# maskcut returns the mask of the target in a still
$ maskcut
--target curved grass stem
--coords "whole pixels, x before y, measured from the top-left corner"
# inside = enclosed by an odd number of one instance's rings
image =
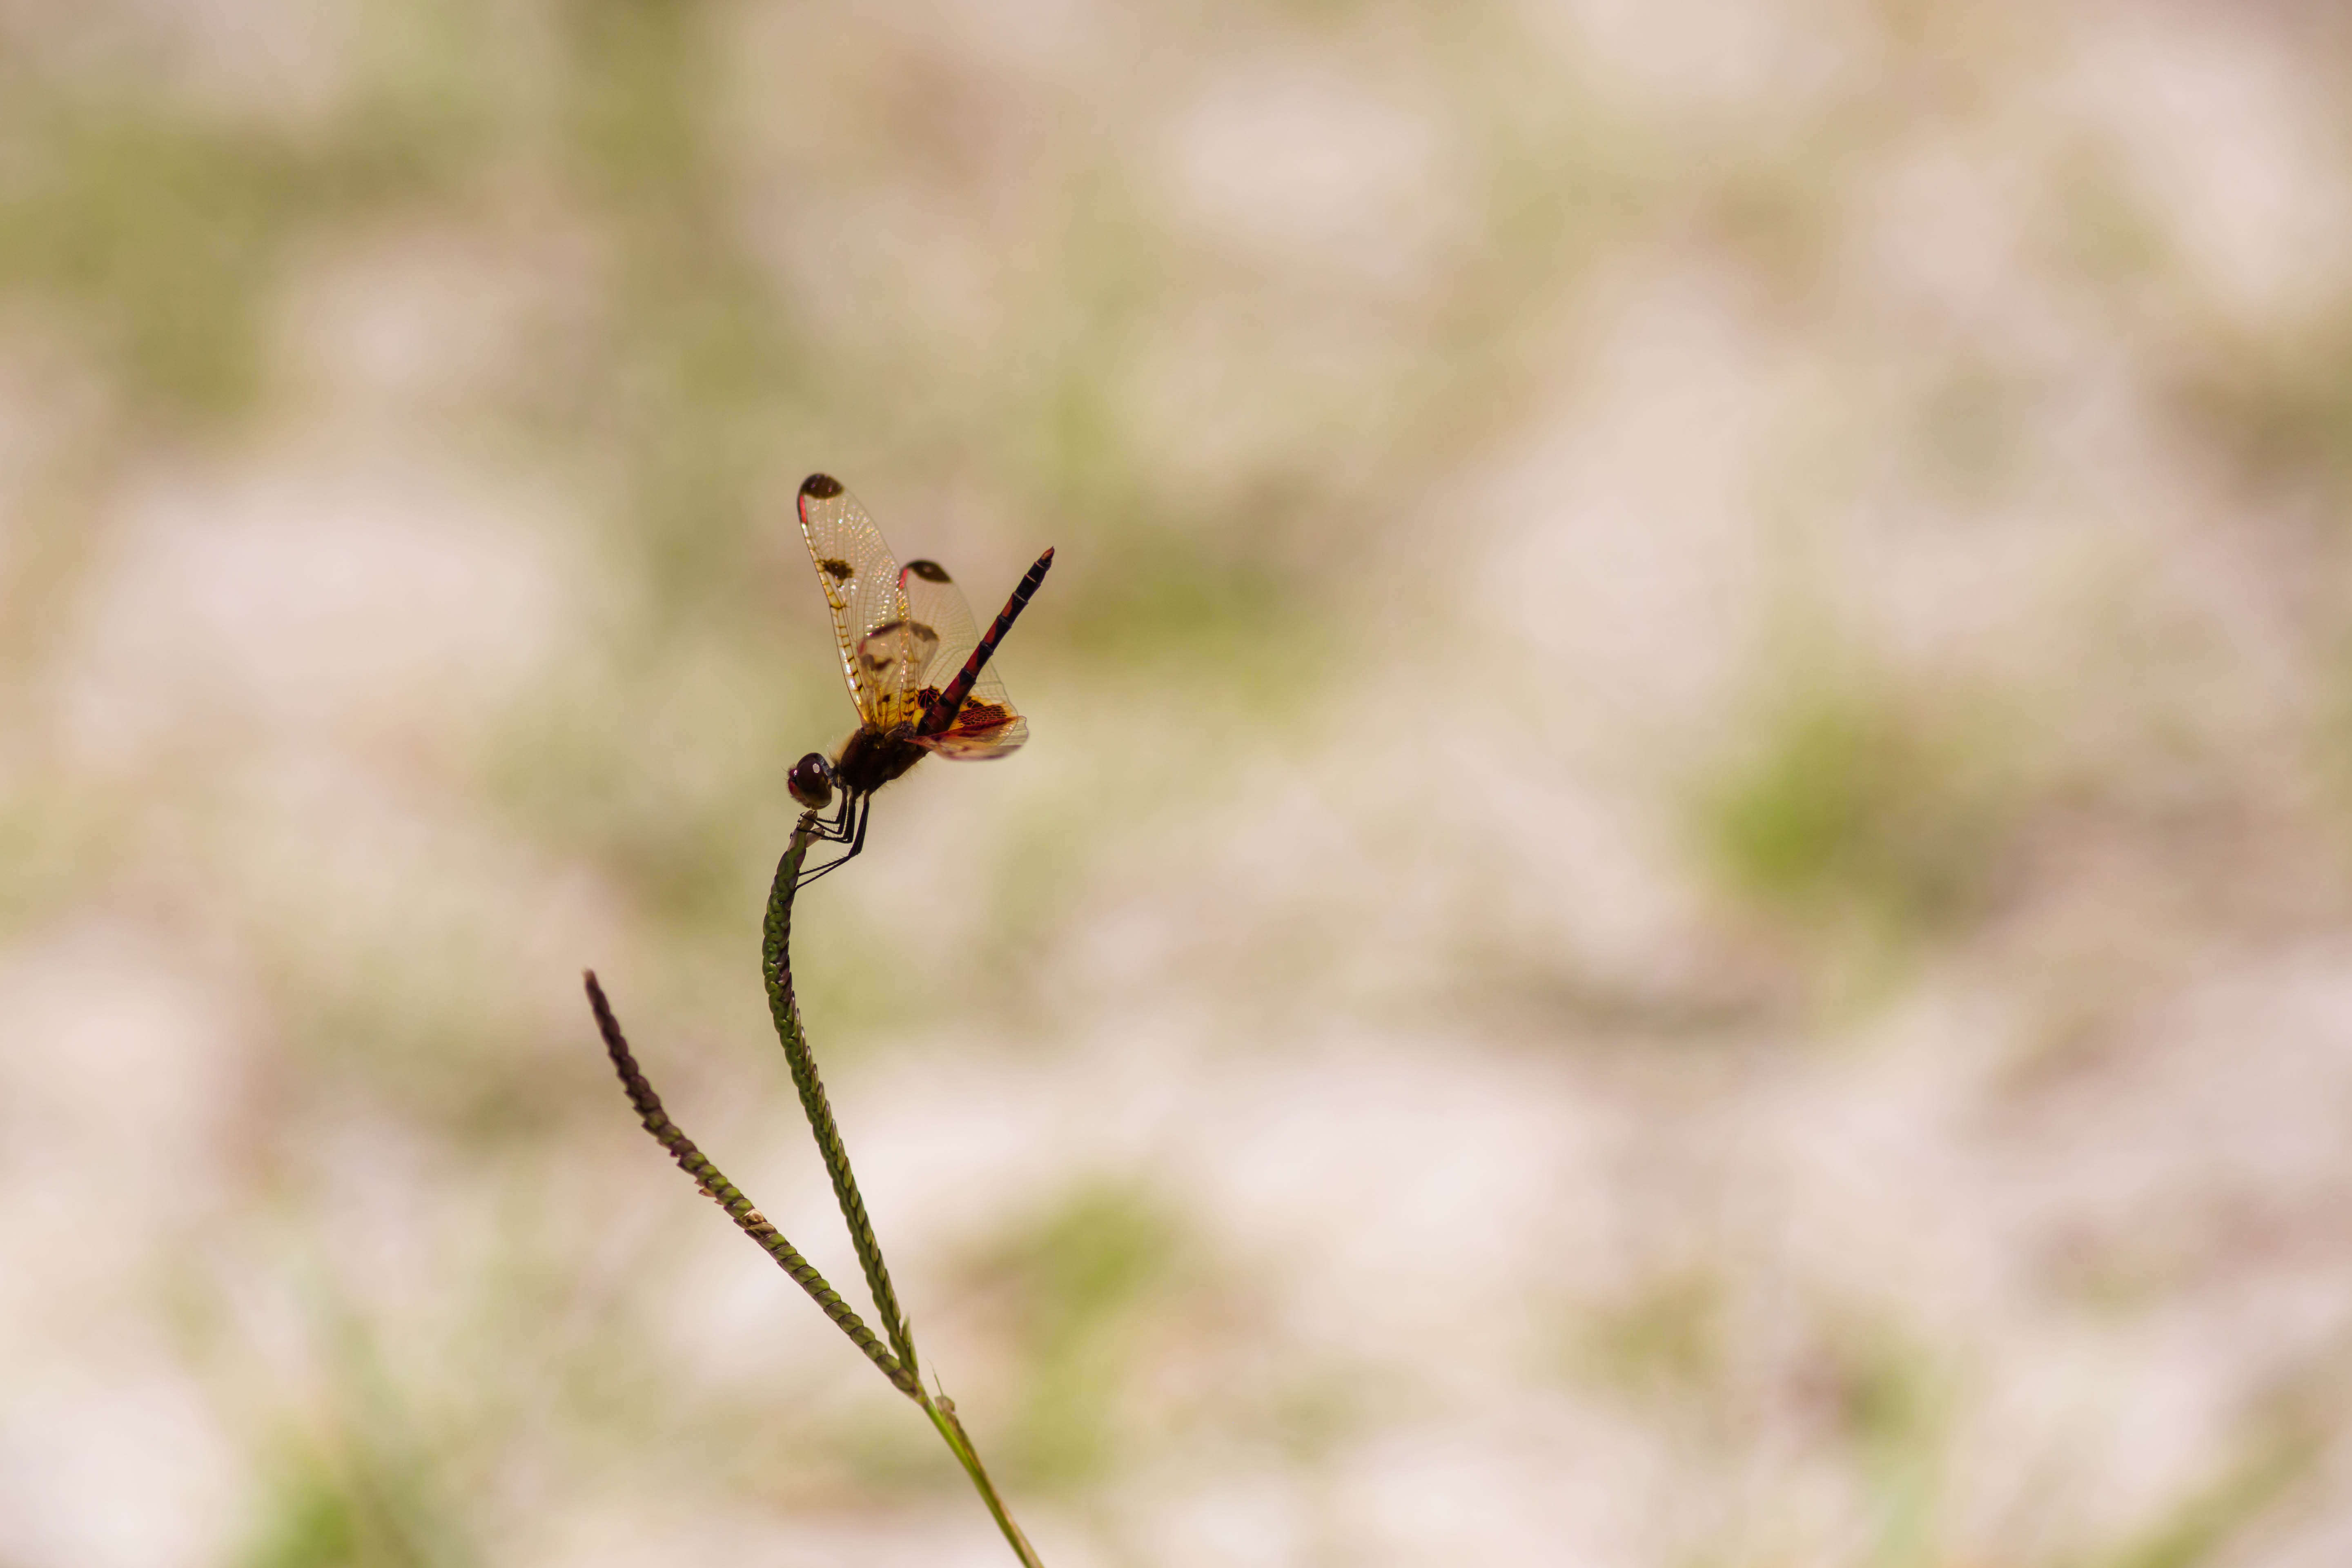
[[[814,814],[804,815],[778,865],[763,923],[762,970],[772,1021],[785,1054],[804,1113],[830,1179],[879,1320],[898,1360],[912,1373],[919,1371],[915,1350],[814,1062],[800,1025],[790,973],[788,947],[792,910],[800,868],[814,836]]]
[[[814,836],[814,813],[803,816],[778,866],[763,924],[762,967],[772,1014],[803,1110],[820,1151],[889,1344],[887,1348],[830,1285],[673,1122],[636,1063],[593,972],[585,974],[585,986],[600,1033],[625,1091],[646,1130],[733,1221],[765,1249],[889,1381],[923,1410],[969,1478],[1024,1568],[1043,1568],[1034,1550],[1011,1517],[948,1398],[923,1390],[910,1331],[900,1310],[797,1013],[788,954],[792,907],[800,867]]]
[[[882,1345],[858,1315],[814,1268],[667,1116],[657,1095],[638,1067],[593,971],[585,973],[586,991],[602,1036],[619,1077],[646,1129],[740,1227],[761,1246],[891,1382],[912,1397],[921,1397],[920,1381]]]

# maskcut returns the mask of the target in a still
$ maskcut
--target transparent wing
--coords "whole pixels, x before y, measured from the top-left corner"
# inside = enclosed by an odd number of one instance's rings
[[[962,706],[958,720],[947,730],[935,735],[916,737],[916,743],[942,756],[957,760],[983,760],[1008,755],[1024,742],[1029,733],[1025,720],[1008,707],[990,703],[977,688]]]
[[[903,725],[911,728],[920,721],[924,710],[920,686],[921,673],[933,660],[940,640],[934,629],[905,614],[903,607],[899,616],[869,632],[859,643],[856,658],[858,677],[869,695],[870,706],[860,709],[866,724],[887,732]]]
[[[804,479],[797,499],[800,520],[833,620],[845,677],[863,723],[886,730],[898,721],[913,689],[905,670],[913,653],[910,633],[891,624],[908,621],[898,563],[865,510],[835,478],[820,473]]]
[[[909,563],[901,574],[902,589],[912,620],[937,632],[938,641],[925,666],[913,700],[918,718],[957,675],[980,640],[967,604],[947,572],[935,562],[921,560]],[[1027,724],[1013,708],[992,661],[981,673],[951,724],[937,734],[915,737],[917,742],[940,755],[963,761],[1007,755],[1027,739]]]

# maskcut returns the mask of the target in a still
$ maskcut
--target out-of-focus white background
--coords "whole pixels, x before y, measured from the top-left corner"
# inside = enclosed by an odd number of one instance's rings
[[[1043,544],[1058,563],[1001,665],[1035,738],[1002,765],[927,764],[879,799],[868,854],[804,900],[798,957],[809,1027],[921,1343],[1054,1568],[1454,1564],[1676,1568],[2321,1568],[2352,1551],[2352,30],[2330,5],[1903,0],[1130,7],[1071,0],[869,11],[743,3],[0,5],[0,1563],[10,1568],[994,1564],[1010,1559],[933,1434],[643,1136],[594,1042],[577,978],[595,965],[677,1119],[845,1290],[856,1277],[766,1021],[755,950],[792,760],[852,722],[790,502],[811,468],[843,476],[902,552],[948,561],[986,613]]]

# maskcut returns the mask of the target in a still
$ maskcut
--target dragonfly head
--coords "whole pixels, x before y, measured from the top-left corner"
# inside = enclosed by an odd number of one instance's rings
[[[813,752],[805,755],[792,767],[788,775],[788,788],[794,799],[812,810],[821,810],[830,804],[835,787],[832,765],[822,753]]]

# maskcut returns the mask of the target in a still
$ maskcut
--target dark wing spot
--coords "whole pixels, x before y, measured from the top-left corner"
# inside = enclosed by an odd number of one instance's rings
[[[821,500],[831,499],[843,493],[844,488],[837,479],[821,472],[810,475],[803,483],[800,489],[801,495]]]
[[[908,627],[913,636],[927,642],[935,643],[939,640],[937,633],[930,627],[920,623],[908,622]]]
[[[926,581],[943,584],[950,581],[949,574],[938,563],[928,560],[917,560],[908,562],[905,570]]]
[[[854,569],[848,562],[837,558],[827,558],[818,563],[819,569],[837,581],[846,580],[854,574]]]
[[[967,700],[953,727],[958,733],[965,733],[1001,727],[1010,721],[1012,714],[1004,706]]]
[[[862,638],[859,647],[859,659],[868,669],[877,672],[887,669],[897,661],[900,635],[908,628],[909,623],[902,619],[895,619],[878,626]]]

